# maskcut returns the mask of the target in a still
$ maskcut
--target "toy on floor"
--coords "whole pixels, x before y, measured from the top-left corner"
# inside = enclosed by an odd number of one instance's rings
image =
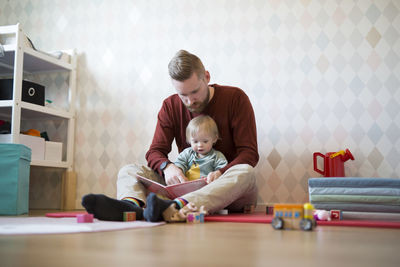
[[[274,229],[299,229],[303,230],[308,231],[312,230],[316,225],[313,215],[313,205],[309,203],[303,204],[274,204],[274,217],[271,224]]]
[[[78,214],[76,215],[77,221],[77,223],[93,223],[94,217],[94,215],[93,214],[85,213],[83,214]]]
[[[331,210],[330,212],[330,216],[331,220],[341,220],[343,219],[342,212],[341,210]]]
[[[271,206],[267,205],[266,208],[266,214],[269,214],[267,215],[271,214],[271,216],[274,212],[274,210],[273,206]]]
[[[323,210],[314,210],[313,215],[315,220],[318,221],[329,221],[331,220],[331,216],[329,211]]]
[[[124,212],[123,215],[123,221],[136,221],[136,212]]]
[[[246,205],[244,208],[243,212],[246,214],[250,214],[254,213],[255,209],[255,206],[253,205]]]
[[[323,210],[314,210],[314,219],[317,221],[325,221],[338,220],[342,220],[342,214],[341,210],[329,210],[331,211]]]
[[[346,149],[346,151],[332,152],[327,153],[324,155],[318,152],[313,153],[313,160],[314,170],[319,173],[326,177],[345,177],[344,164],[348,159],[354,160],[354,158],[352,154],[349,150],[350,149]],[[324,162],[323,170],[318,169],[317,162],[317,158],[319,157],[323,158]]]
[[[204,223],[204,213],[196,212],[190,212],[192,213],[188,213],[186,218],[186,222],[189,223]]]
[[[207,213],[204,208],[204,206],[201,206],[200,210],[196,212],[191,212],[187,213],[186,218],[186,222],[189,223],[204,223],[204,220],[205,216]]]

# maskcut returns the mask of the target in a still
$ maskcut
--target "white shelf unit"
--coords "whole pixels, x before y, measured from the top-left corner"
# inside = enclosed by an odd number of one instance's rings
[[[0,41],[3,45],[4,55],[0,57],[0,79],[5,78],[13,78],[13,100],[0,100],[0,119],[9,119],[11,122],[11,143],[19,143],[19,137],[21,130],[21,123],[24,121],[34,121],[39,124],[49,120],[66,120],[67,128],[65,133],[66,137],[63,143],[66,143],[64,156],[61,162],[57,162],[44,160],[31,160],[31,166],[43,167],[60,168],[65,169],[62,182],[63,193],[61,206],[65,209],[74,209],[74,197],[76,190],[76,175],[73,168],[74,144],[75,122],[76,69],[77,62],[77,58],[75,50],[62,51],[69,55],[69,61],[60,59],[34,49],[26,42],[26,37],[20,25],[18,24],[7,26],[0,26]],[[21,100],[22,90],[22,82],[25,75],[44,75],[54,73],[62,73],[68,75],[67,110],[56,109],[25,102]],[[46,87],[45,92],[52,89]]]

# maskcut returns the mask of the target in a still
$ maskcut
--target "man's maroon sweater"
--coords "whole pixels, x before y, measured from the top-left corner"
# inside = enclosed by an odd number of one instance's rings
[[[254,167],[257,163],[259,158],[257,144],[257,138],[255,118],[253,109],[248,97],[240,88],[219,85],[214,84],[210,86],[215,88],[213,97],[206,107],[200,114],[192,113],[186,108],[177,94],[171,96],[164,100],[163,104],[158,114],[158,119],[155,132],[151,146],[146,155],[148,166],[162,174],[159,168],[162,162],[168,160],[167,156],[171,150],[172,143],[175,138],[179,153],[189,146],[186,140],[186,127],[191,119],[201,114],[208,115],[215,120],[220,134],[220,138],[213,148],[222,152],[228,160],[228,165],[220,170],[223,173],[232,166],[238,164],[248,164]]]

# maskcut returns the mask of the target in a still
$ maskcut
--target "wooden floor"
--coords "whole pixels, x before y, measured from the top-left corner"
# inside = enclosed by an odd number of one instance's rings
[[[0,266],[97,266],[215,266],[316,266],[320,267],[333,266],[400,266],[400,230],[388,229],[320,226],[311,232],[295,231],[274,231],[270,225],[262,224],[234,223],[208,223],[192,225],[183,223],[177,224],[171,224],[150,228],[106,232],[54,235],[0,236]]]

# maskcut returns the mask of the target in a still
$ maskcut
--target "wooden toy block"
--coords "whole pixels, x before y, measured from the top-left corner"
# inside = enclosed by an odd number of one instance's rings
[[[272,206],[266,206],[266,214],[271,214],[271,216],[274,212],[274,207]]]
[[[77,219],[77,223],[93,223],[94,217],[94,216],[95,215],[86,213],[84,214],[78,214],[76,215]]]
[[[244,212],[245,214],[249,214],[254,213],[255,207],[254,205],[246,205],[244,208]]]
[[[204,213],[196,212],[191,212],[193,213],[188,213],[186,218],[186,222],[189,223],[204,223],[204,218],[205,214]]]
[[[186,222],[189,223],[193,223],[195,219],[195,215],[193,213],[189,213],[188,215],[187,213]]]
[[[342,220],[342,212],[339,210],[331,210],[330,212],[330,216],[331,220]]]
[[[135,221],[136,219],[136,212],[124,212],[123,216],[123,220],[126,221]]]
[[[202,213],[201,211],[200,216],[200,223],[204,223],[204,221],[205,213]]]

